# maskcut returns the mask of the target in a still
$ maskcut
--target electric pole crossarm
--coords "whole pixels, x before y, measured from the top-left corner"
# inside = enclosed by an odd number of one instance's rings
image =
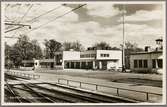
[[[5,36],[5,38],[11,38],[18,39],[20,37],[13,37]]]
[[[7,33],[11,31],[19,29],[23,27],[24,26],[22,26],[12,29],[5,31],[5,33]]]
[[[24,26],[22,27],[27,26],[30,28],[32,27],[30,25],[22,24],[17,24],[9,23],[5,23],[5,25],[11,25],[20,26]]]

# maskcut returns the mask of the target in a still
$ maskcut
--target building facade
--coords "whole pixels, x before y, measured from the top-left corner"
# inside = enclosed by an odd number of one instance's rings
[[[109,69],[121,69],[122,67],[122,51],[118,50],[90,50],[81,52],[77,51],[68,51],[56,52],[55,55],[55,68],[58,67],[64,69],[104,69],[102,70]]]
[[[156,41],[156,45],[155,49],[151,50],[151,47],[150,46],[146,46],[145,49],[145,51],[143,52],[132,53],[130,56],[130,67],[131,71],[144,72],[154,72],[162,74],[163,72],[163,52],[162,41],[163,43],[162,39],[157,39]]]
[[[130,55],[130,67],[131,71],[146,72],[155,72],[162,73],[163,63],[162,55],[162,51],[156,51],[152,52],[145,52],[135,53]]]

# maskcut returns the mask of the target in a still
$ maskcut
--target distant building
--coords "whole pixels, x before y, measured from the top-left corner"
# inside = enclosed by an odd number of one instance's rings
[[[131,71],[144,72],[153,72],[153,71],[155,72],[162,73],[163,63],[163,56],[162,43],[162,39],[157,39],[156,42],[157,45],[155,49],[154,50],[150,50],[152,49],[148,46],[145,47],[145,52],[143,52],[131,53],[130,58],[130,67]]]
[[[21,64],[20,69],[28,70],[32,70],[34,66],[34,60],[22,60],[22,66]]]

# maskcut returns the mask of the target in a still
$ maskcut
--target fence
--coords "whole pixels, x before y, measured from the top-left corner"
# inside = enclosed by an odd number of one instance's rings
[[[9,75],[11,75],[23,78],[32,79],[39,79],[40,77],[40,75],[31,74],[19,72],[7,71],[6,73]]]
[[[81,88],[85,88],[86,84],[87,85],[87,89],[91,89],[91,90],[93,89],[94,91],[105,92],[101,90],[105,88],[112,89],[109,91],[113,90],[111,91],[115,91],[115,95],[122,97],[126,97],[125,96],[132,99],[138,100],[140,99],[142,101],[152,101],[151,97],[160,97],[161,99],[162,95],[163,94],[149,92],[141,91],[139,91],[131,89],[122,88],[110,86],[100,85],[92,83],[83,82],[79,81],[66,79],[60,78],[58,78],[58,83],[61,84],[65,85],[70,86]],[[73,82],[73,86],[72,84]],[[75,86],[74,84],[75,82]],[[142,98],[139,98],[140,97]]]

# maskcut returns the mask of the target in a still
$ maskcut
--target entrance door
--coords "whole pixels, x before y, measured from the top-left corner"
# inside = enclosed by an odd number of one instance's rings
[[[107,69],[107,61],[102,61],[102,69],[105,70]]]
[[[51,68],[54,68],[54,62],[51,62]]]

